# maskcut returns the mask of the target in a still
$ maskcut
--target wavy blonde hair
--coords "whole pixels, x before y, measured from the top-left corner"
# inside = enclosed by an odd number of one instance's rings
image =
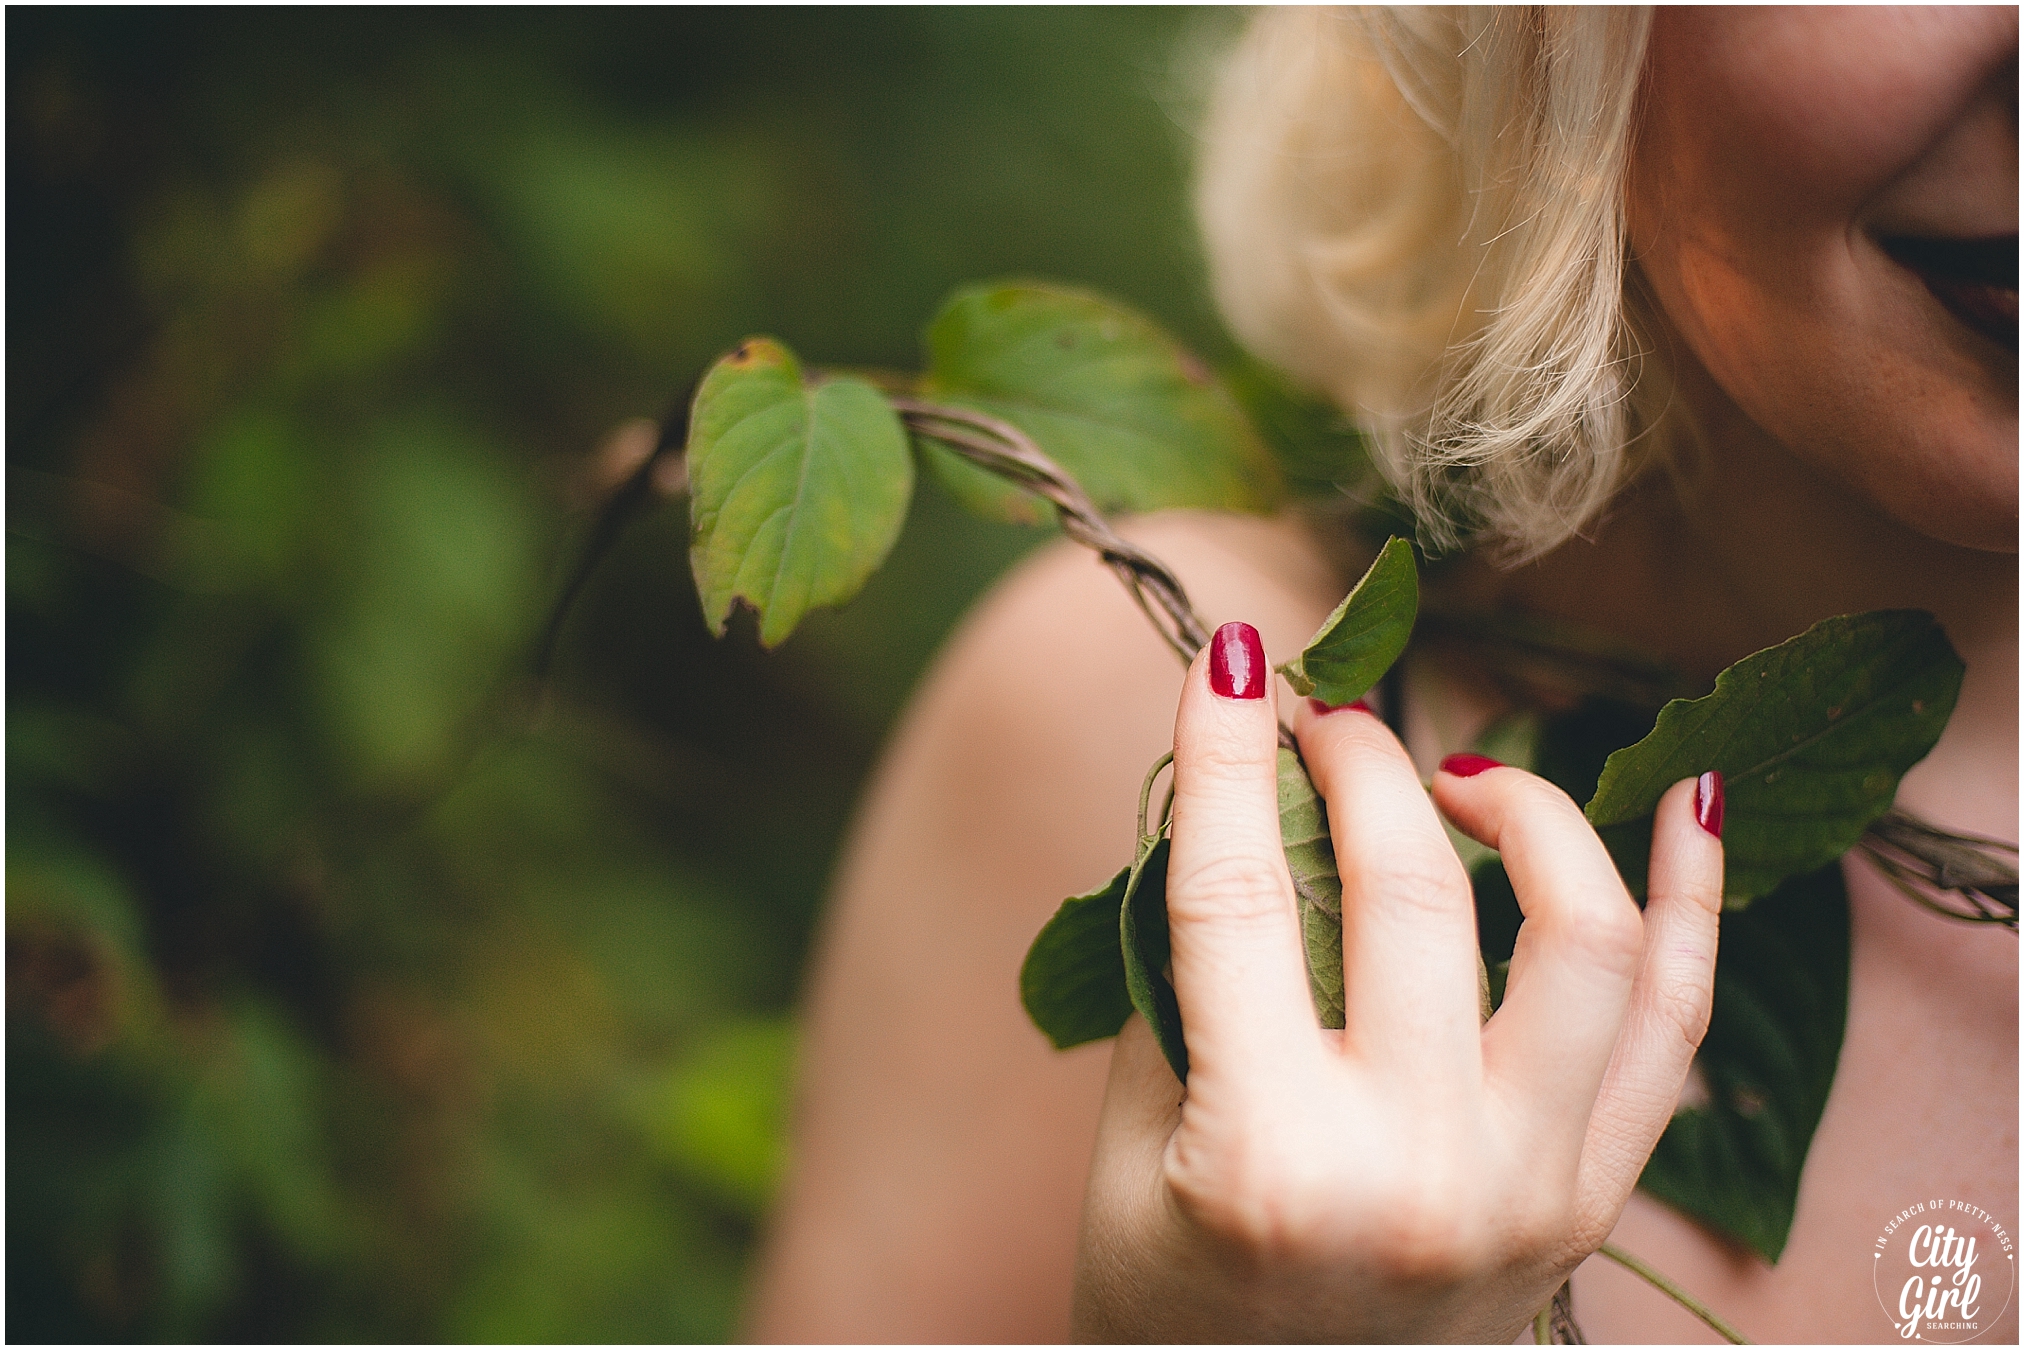
[[[1651,446],[1667,383],[1648,350],[1645,300],[1627,277],[1623,189],[1650,9],[1496,6],[1264,11],[1220,74],[1207,119],[1196,195],[1216,298],[1237,336],[1258,354],[1332,397],[1373,436],[1380,469],[1422,522],[1422,542],[1438,552],[1472,539],[1511,563],[1539,556],[1590,526]]]

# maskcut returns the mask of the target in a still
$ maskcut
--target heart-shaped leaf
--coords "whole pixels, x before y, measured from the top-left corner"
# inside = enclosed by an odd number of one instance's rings
[[[1372,564],[1295,660],[1277,667],[1296,691],[1336,707],[1353,702],[1375,685],[1402,653],[1410,637],[1418,610],[1418,580],[1410,544],[1395,536],[1387,541]]]
[[[1120,913],[1133,870],[1126,866],[1100,889],[1066,900],[1035,939],[1020,970],[1021,1001],[1031,1019],[1059,1050],[1115,1035],[1132,1009],[1121,946]]]
[[[1900,776],[1928,752],[1947,724],[1964,668],[1931,614],[1901,609],[1830,618],[1785,643],[1753,654],[1722,672],[1708,697],[1668,703],[1645,739],[1610,756],[1586,810],[1636,891],[1642,893],[1652,811],[1670,784],[1711,769],[1722,771],[1726,787],[1725,900],[1737,906],[1771,890],[1788,876],[1814,871],[1841,857],[1892,803]]]
[[[721,635],[734,603],[742,599],[760,614],[760,643],[769,648],[784,640],[810,608],[842,603],[855,595],[889,552],[904,521],[913,486],[913,466],[902,424],[887,400],[868,384],[848,377],[808,382],[795,355],[776,341],[755,337],[718,361],[701,381],[692,408],[687,453],[692,513],[691,562],[707,622]]]
[[[1835,865],[1790,879],[1745,911],[1723,914],[1712,1017],[1695,1065],[1708,1098],[1676,1112],[1642,1174],[1639,1186],[1676,1209],[1741,1239],[1774,1263],[1782,1253],[1795,1212],[1801,1170],[1835,1076],[1846,1018],[1850,948],[1847,901],[1840,867]]]
[[[1272,457],[1228,392],[1211,373],[1146,317],[1086,292],[1037,283],[1000,283],[962,289],[948,301],[925,332],[928,368],[922,382],[923,397],[999,416],[1022,429],[1077,480],[1100,510],[1137,512],[1179,507],[1250,511],[1266,510],[1281,496],[1280,478]],[[934,474],[965,504],[997,518],[1032,521],[1036,509],[1030,499],[923,437],[923,452]]]

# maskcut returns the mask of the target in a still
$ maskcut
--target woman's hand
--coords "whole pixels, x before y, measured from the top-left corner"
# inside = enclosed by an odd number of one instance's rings
[[[1710,1010],[1722,872],[1718,815],[1705,827],[1694,781],[1676,784],[1657,808],[1647,908],[1640,914],[1579,808],[1555,786],[1515,768],[1449,761],[1427,795],[1397,738],[1365,711],[1300,709],[1296,724],[1303,755],[1327,807],[1343,888],[1345,1031],[1322,1031],[1312,1009],[1276,810],[1274,700],[1256,631],[1235,623],[1220,630],[1189,672],[1176,723],[1173,831],[1167,895],[1173,970],[1192,1069],[1183,1091],[1140,1020],[1130,1019],[1115,1050],[1083,1222],[1075,1295],[1076,1334],[1097,1340],[1510,1340],[1612,1228],[1675,1104]],[[1479,1022],[1475,916],[1469,881],[1434,812],[1435,803],[1465,834],[1500,850],[1525,915],[1501,1008]]]

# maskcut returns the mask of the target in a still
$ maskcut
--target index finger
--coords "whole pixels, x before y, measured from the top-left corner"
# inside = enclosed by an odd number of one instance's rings
[[[1224,624],[1192,664],[1181,695],[1175,734],[1173,822],[1166,895],[1175,993],[1179,1001],[1190,1064],[1190,1097],[1198,1099],[1203,1081],[1283,1076],[1318,1045],[1318,1024],[1310,1002],[1293,892],[1282,849],[1276,790],[1277,723],[1262,644],[1250,624]]]

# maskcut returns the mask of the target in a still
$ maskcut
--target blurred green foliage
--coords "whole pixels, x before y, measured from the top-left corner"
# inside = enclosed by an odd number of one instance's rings
[[[879,738],[947,626],[1033,535],[967,521],[931,492],[868,593],[762,658],[747,627],[709,640],[686,572],[683,512],[666,506],[627,533],[564,630],[552,687],[531,687],[527,654],[603,481],[594,449],[622,418],[659,415],[712,357],[752,331],[780,332],[822,364],[917,365],[917,327],[952,286],[983,275],[1053,275],[1113,291],[1220,357],[1184,209],[1188,69],[1233,20],[1172,10],[8,11],[8,1331],[12,1339],[712,1340],[733,1332],[742,1271],[780,1165],[794,993],[832,851]]]

